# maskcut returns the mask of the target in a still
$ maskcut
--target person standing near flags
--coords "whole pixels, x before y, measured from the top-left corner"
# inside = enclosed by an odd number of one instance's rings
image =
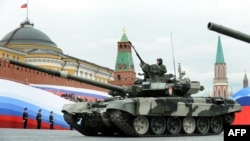
[[[37,125],[37,129],[41,129],[41,122],[42,118],[41,109],[39,109],[37,115],[36,114]]]
[[[23,117],[23,128],[26,129],[27,127],[28,119],[28,115],[27,108],[24,108]]]
[[[53,121],[54,117],[53,119],[53,111],[51,111],[50,114],[49,119],[50,129],[53,129],[54,122]]]

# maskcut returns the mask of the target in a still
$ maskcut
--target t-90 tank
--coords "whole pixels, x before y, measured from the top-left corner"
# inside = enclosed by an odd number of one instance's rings
[[[114,136],[137,137],[143,137],[147,136],[154,137],[164,136],[207,135],[220,134],[223,130],[224,124],[230,124],[234,121],[235,113],[241,111],[241,106],[233,100],[219,97],[192,97],[192,96],[205,88],[200,85],[200,81],[192,81],[188,78],[184,78],[185,72],[181,70],[180,63],[178,69],[179,75],[178,79],[174,74],[166,74],[160,73],[158,65],[150,65],[144,62],[136,52],[137,55],[141,61],[141,65],[144,77],[142,80],[137,80],[132,86],[123,86],[113,85],[71,75],[62,73],[55,70],[50,70],[12,60],[9,61],[10,63],[42,71],[53,75],[86,83],[104,88],[109,89],[109,93],[113,97],[97,101],[86,101],[69,104],[65,104],[62,108],[65,120],[69,125],[82,134],[86,136]]]

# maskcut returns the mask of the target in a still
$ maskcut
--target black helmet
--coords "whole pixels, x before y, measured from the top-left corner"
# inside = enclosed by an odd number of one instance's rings
[[[159,64],[162,64],[163,61],[162,58],[157,58],[157,61],[159,61]]]

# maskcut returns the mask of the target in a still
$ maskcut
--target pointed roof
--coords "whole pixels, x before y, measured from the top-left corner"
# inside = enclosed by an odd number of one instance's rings
[[[217,49],[216,60],[216,64],[220,64],[225,63],[224,58],[222,47],[220,36],[218,38]]]
[[[123,29],[123,34],[120,41],[122,42],[126,42],[129,41],[126,34],[125,29]]]
[[[248,80],[246,72],[245,72],[244,76],[244,80]]]

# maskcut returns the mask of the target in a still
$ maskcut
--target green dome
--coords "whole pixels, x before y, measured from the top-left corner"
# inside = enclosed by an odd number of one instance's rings
[[[43,45],[47,46],[56,47],[57,49],[57,46],[46,34],[39,30],[34,28],[32,24],[28,21],[26,21],[20,25],[20,27],[10,32],[6,35],[4,36],[0,42],[0,45],[17,44],[28,44]]]

